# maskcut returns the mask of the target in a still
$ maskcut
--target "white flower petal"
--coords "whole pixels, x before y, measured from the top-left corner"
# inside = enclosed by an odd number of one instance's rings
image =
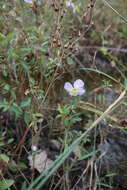
[[[77,79],[74,83],[74,88],[82,88],[84,85],[84,83],[81,79]]]
[[[71,1],[73,0],[70,0],[66,2],[66,7],[74,7],[76,5]]]
[[[64,86],[64,89],[69,92],[71,91],[73,87],[71,83],[67,82],[66,82]]]
[[[32,145],[31,148],[32,151],[37,151],[37,149],[38,149],[36,145]]]
[[[75,7],[74,3],[71,3],[70,5],[71,7]]]
[[[79,88],[78,91],[78,95],[83,95],[85,93],[85,89],[83,88]]]
[[[32,0],[23,0],[27,3],[32,3]]]
[[[66,7],[70,7],[71,5],[71,3],[69,1],[66,5]]]

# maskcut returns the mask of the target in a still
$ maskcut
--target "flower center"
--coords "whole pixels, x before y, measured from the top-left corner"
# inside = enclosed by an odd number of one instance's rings
[[[72,96],[73,95],[77,95],[78,91],[78,89],[76,88],[72,88],[70,92]]]

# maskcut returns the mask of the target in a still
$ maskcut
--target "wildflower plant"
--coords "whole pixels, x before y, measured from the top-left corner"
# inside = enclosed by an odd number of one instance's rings
[[[70,94],[68,95],[75,97],[72,100],[71,105],[60,106],[59,104],[58,108],[59,114],[57,115],[57,119],[60,118],[62,118],[63,122],[63,124],[65,127],[69,127],[73,124],[77,122],[81,121],[80,114],[79,110],[77,113],[77,107],[80,100],[80,96],[84,94],[85,92],[84,83],[81,79],[77,79],[72,85],[70,82],[66,82],[64,86],[64,89]]]

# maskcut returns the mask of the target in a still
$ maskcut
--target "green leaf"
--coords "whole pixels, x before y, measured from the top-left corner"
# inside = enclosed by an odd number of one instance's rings
[[[4,179],[0,181],[0,190],[4,190],[9,189],[9,187],[13,185],[14,181],[15,180],[8,179]]]
[[[41,113],[35,113],[34,115],[33,113],[33,118],[38,118],[39,117],[43,118],[45,116]]]
[[[9,144],[13,142],[14,140],[15,139],[11,138],[6,142]]]
[[[5,154],[0,154],[0,158],[6,162],[7,164],[9,161],[9,157]]]
[[[23,182],[21,189],[22,190],[27,190],[27,183],[25,182]]]
[[[13,103],[13,104],[10,109],[10,110],[14,112],[17,119],[22,113],[22,109],[15,103]]]
[[[124,81],[125,89],[127,89],[127,78],[125,78]]]
[[[6,145],[2,142],[0,142],[0,147]]]
[[[28,168],[25,163],[21,162],[20,161],[17,165],[13,160],[11,163],[9,161],[9,167],[12,171],[23,170],[27,169]]]
[[[6,84],[3,88],[4,90],[9,91],[10,89],[10,85]]]
[[[5,38],[7,37],[0,32],[0,38],[6,39]]]
[[[69,118],[65,118],[64,121],[65,128],[66,127],[68,127],[70,123],[70,122]]]
[[[26,72],[29,72],[29,67],[28,63],[24,62],[21,62],[20,64]]]
[[[83,120],[80,118],[74,118],[75,123],[77,120],[77,122]]]
[[[112,173],[105,175],[105,177],[112,177],[118,175],[115,173]]]
[[[28,168],[25,163],[21,162],[16,166],[21,170],[23,170]]]
[[[70,57],[68,57],[67,60],[67,64],[72,65],[74,63],[72,58]]]
[[[4,102],[0,101],[0,108],[3,108],[5,106]]]
[[[3,112],[5,112],[10,109],[10,105],[4,105],[3,110]]]
[[[90,153],[84,155],[79,158],[80,161],[88,158],[94,155],[99,152],[101,151],[99,150],[100,149],[96,150]]]
[[[20,106],[22,107],[25,107],[30,106],[31,102],[31,98],[29,97],[30,98],[26,98],[21,102]]]
[[[125,106],[127,106],[127,102],[123,102],[121,103]]]
[[[24,120],[27,125],[31,122],[30,121],[31,116],[29,112],[25,111],[24,116]]]
[[[58,119],[62,117],[62,115],[60,114],[58,114],[55,119]]]

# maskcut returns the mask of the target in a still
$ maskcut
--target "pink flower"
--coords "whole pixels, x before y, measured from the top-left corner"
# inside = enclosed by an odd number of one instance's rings
[[[32,3],[32,0],[23,0],[27,3]]]
[[[64,89],[68,92],[70,92],[68,93],[72,96],[75,96],[80,95],[80,96],[84,94],[85,92],[84,86],[84,82],[80,79],[78,79],[74,82],[73,86],[70,82],[66,82],[64,86]]]
[[[74,7],[75,6],[73,2],[71,1],[73,0],[69,0],[66,4],[66,7]]]

